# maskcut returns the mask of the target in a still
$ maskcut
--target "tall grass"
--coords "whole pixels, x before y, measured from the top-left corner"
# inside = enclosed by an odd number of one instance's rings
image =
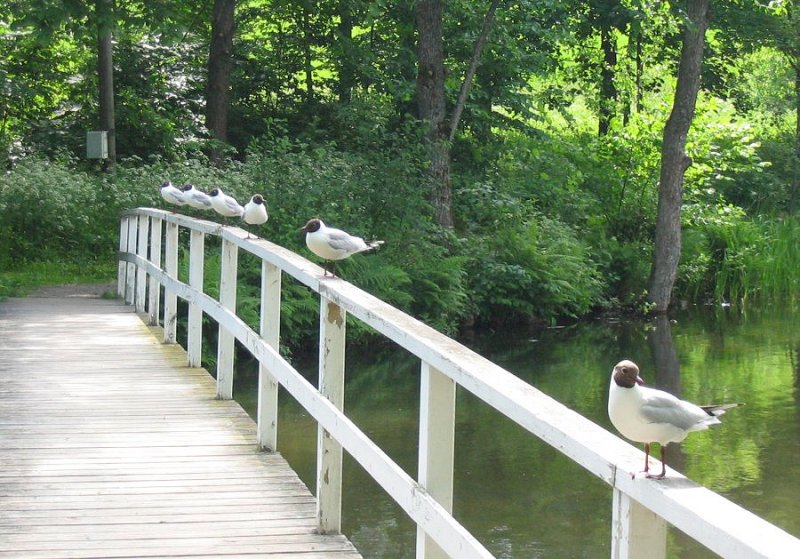
[[[718,229],[712,242],[716,247],[719,265],[714,284],[714,295],[717,300],[766,303],[773,302],[796,304],[800,297],[800,217],[793,216],[780,218],[761,218],[751,221],[742,221],[732,226]]]

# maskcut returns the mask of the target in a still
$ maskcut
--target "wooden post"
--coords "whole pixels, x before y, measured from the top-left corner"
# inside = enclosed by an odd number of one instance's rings
[[[202,341],[202,320],[203,314],[199,304],[190,302],[188,312],[187,341],[188,367],[201,367]],[[203,293],[205,235],[201,231],[191,230],[190,240],[189,285],[198,291]]]
[[[137,255],[147,260],[148,245],[149,243],[149,228],[150,223],[147,215],[139,215],[138,221]],[[136,281],[135,310],[139,313],[144,313],[145,309],[147,280],[147,274],[145,269],[137,266]]]
[[[118,265],[118,277],[117,294],[120,298],[124,298],[125,294],[126,278],[127,263],[120,259]],[[120,234],[119,251],[122,253],[128,251],[128,222],[131,217],[123,216],[120,223]]]
[[[279,352],[281,297],[281,268],[262,260],[260,324],[260,336],[275,350]],[[277,433],[278,391],[279,385],[267,368],[262,364],[259,369],[259,379],[257,421],[257,442],[260,449],[270,451],[277,451]]]
[[[125,298],[125,304],[134,304],[136,276],[136,270],[137,268],[135,263],[129,262],[127,264]],[[131,217],[128,221],[128,253],[135,253],[137,248],[137,243],[138,221],[135,217]]]
[[[664,559],[666,555],[666,547],[667,525],[664,519],[660,517],[619,490],[614,488],[613,495],[612,534],[612,559],[635,559],[643,557],[650,559]]]
[[[149,260],[155,266],[160,268],[161,264],[162,238],[162,220],[159,218],[152,218],[151,222],[150,243],[150,251]],[[160,301],[160,283],[154,276],[150,276],[148,309],[149,319],[149,324],[153,326],[158,326]]]
[[[220,323],[218,337],[217,374],[217,399],[233,399],[233,393],[234,336]],[[223,239],[222,244],[220,289],[220,304],[235,314],[236,308],[237,282],[238,248],[234,243]]]
[[[341,411],[344,404],[345,334],[346,328],[346,311],[335,303],[321,296],[319,360],[319,392]],[[318,430],[317,473],[317,513],[320,533],[325,534],[341,533],[342,475],[342,448],[321,425]]]
[[[164,338],[164,343],[171,344],[176,343],[177,309],[177,295],[173,292],[165,288],[164,319],[163,318]],[[166,233],[165,254],[165,272],[173,278],[177,278],[178,274],[178,225],[174,223],[167,223]]]
[[[454,435],[455,429],[455,403],[456,387],[454,381],[424,361],[421,370],[420,419],[419,482],[438,503],[452,514],[453,502]],[[441,559],[449,556],[419,527],[417,533],[417,559]]]

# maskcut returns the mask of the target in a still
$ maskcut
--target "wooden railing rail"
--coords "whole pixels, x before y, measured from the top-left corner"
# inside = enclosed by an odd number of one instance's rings
[[[417,558],[489,558],[493,555],[452,516],[456,384],[461,386],[613,487],[612,558],[666,557],[666,525],[670,523],[722,557],[749,558],[800,557],[800,540],[671,469],[667,480],[658,481],[632,476],[644,458],[639,450],[471,350],[340,278],[323,278],[322,269],[296,253],[236,228],[155,209],[140,208],[123,215],[120,230],[119,294],[154,324],[163,323],[165,343],[174,343],[178,297],[189,302],[187,349],[189,366],[200,365],[202,313],[216,320],[220,330],[217,352],[217,392],[220,399],[233,397],[233,342],[237,339],[260,363],[256,443],[265,450],[276,450],[278,385],[283,386],[318,422],[317,503],[319,530],[326,534],[341,530],[342,453],[347,450],[418,525]],[[413,479],[364,434],[343,412],[346,314],[354,316],[421,359],[421,390],[418,480]],[[320,295],[319,387],[312,386],[279,353],[281,279],[285,272]],[[256,332],[235,315],[238,249],[249,252],[262,260],[260,331]],[[204,240],[207,234],[222,238],[219,301],[202,292]],[[178,229],[190,230],[188,284],[178,280]],[[163,319],[159,310],[160,286],[164,289]]]

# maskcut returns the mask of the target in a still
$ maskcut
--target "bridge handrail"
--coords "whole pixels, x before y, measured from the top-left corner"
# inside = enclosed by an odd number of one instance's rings
[[[458,384],[613,487],[612,557],[666,557],[666,522],[673,525],[722,557],[800,557],[800,541],[779,528],[670,469],[666,480],[658,481],[630,475],[639,468],[644,455],[639,450],[490,361],[412,317],[343,280],[322,277],[322,268],[296,253],[234,227],[151,208],[139,208],[126,213],[121,219],[119,292],[142,313],[147,308],[152,323],[158,323],[159,285],[165,288],[164,330],[166,342],[175,342],[176,296],[190,303],[189,362],[199,367],[199,323],[202,311],[220,324],[218,392],[221,397],[232,397],[233,338],[237,339],[261,364],[258,421],[259,446],[275,451],[276,409],[278,382],[318,421],[318,520],[322,532],[339,532],[341,525],[341,448],[349,452],[418,525],[417,557],[482,558],[493,555],[452,516],[453,445],[455,388]],[[345,316],[349,313],[421,359],[422,367],[419,479],[415,481],[347,418],[342,409]],[[285,272],[320,295],[320,389],[315,388],[279,355],[278,343],[281,274]],[[241,248],[262,260],[262,311],[260,332],[255,332],[235,314],[237,251]],[[206,234],[222,238],[220,302],[202,292],[203,238]],[[192,231],[189,284],[177,280],[178,227]],[[165,267],[161,267],[162,223],[166,223]]]

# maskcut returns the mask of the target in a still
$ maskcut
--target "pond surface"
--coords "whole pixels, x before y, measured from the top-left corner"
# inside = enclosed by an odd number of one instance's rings
[[[682,444],[668,446],[668,465],[795,535],[800,533],[800,314],[781,309],[740,312],[734,309],[702,308],[657,321],[592,321],[564,328],[478,333],[462,342],[613,433],[606,411],[610,370],[623,357],[636,361],[646,382],[697,403],[744,402],[746,406],[729,411],[715,429],[691,434]],[[596,558],[610,555],[611,488],[465,391],[459,390],[457,397],[454,516],[499,558]],[[408,472],[416,478],[419,399],[419,360],[392,346],[378,351],[353,350],[348,354],[345,406],[348,416]],[[354,461],[345,455],[343,529],[366,559],[413,559],[416,531],[412,522]],[[286,393],[281,395],[278,448],[313,492],[315,485],[316,425]],[[669,557],[700,558],[716,556],[673,528],[669,530]],[[253,415],[254,376],[240,372],[235,396]],[[311,362],[296,357],[295,364],[310,380],[316,377],[316,347]]]

